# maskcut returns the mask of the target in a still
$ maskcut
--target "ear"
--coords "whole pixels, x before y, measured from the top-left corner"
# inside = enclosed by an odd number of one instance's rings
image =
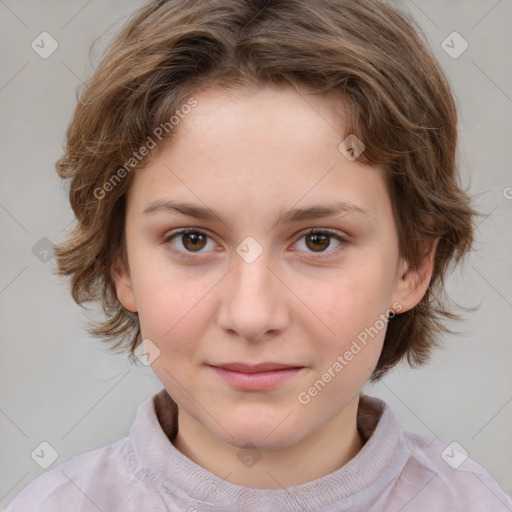
[[[113,274],[116,290],[117,297],[124,308],[133,313],[137,312],[137,306],[133,289],[132,282],[129,271],[127,270],[126,265],[119,257],[114,266]]]
[[[424,296],[429,286],[434,268],[435,254],[439,239],[428,240],[423,243],[420,249],[422,251],[429,251],[418,263],[416,268],[409,265],[405,260],[401,260],[398,271],[393,296],[393,304],[398,303],[402,308],[396,310],[396,313],[402,313],[415,307],[421,300]]]

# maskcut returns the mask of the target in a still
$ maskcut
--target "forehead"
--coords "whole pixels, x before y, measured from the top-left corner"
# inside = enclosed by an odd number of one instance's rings
[[[316,95],[289,87],[271,85],[254,89],[232,89],[210,88],[194,96],[198,104],[178,122],[171,140],[162,143],[154,149],[147,166],[137,171],[130,192],[132,201],[137,201],[139,213],[152,201],[167,197],[195,199],[217,210],[231,206],[239,210],[257,212],[275,206],[277,211],[298,204],[343,201],[354,203],[377,214],[384,208],[387,199],[381,169],[349,160],[338,148],[344,137],[343,123],[344,105],[340,97]]]
[[[176,135],[182,142],[194,138],[198,144],[205,145],[210,141],[214,144],[225,139],[238,139],[239,143],[245,142],[244,149],[249,151],[252,141],[255,148],[257,144],[282,145],[286,147],[300,141],[305,142],[309,148],[321,144],[328,145],[341,139],[343,126],[344,106],[342,99],[333,95],[322,96],[291,86],[269,84],[256,88],[208,88],[196,96],[197,104],[176,128]],[[230,147],[220,147],[223,151],[228,151]],[[295,147],[296,152],[301,148]]]

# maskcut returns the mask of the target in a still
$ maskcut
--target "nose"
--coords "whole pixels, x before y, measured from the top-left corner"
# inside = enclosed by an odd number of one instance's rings
[[[277,275],[275,270],[270,268],[271,264],[264,251],[255,261],[249,263],[237,255],[234,259],[234,267],[225,278],[223,287],[220,292],[222,298],[218,318],[219,326],[232,335],[248,341],[260,341],[277,336],[286,328],[290,320],[289,311],[289,301],[293,300],[293,295]]]

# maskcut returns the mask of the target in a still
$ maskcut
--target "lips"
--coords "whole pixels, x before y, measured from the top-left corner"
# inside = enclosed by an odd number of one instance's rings
[[[245,373],[258,373],[279,370],[295,368],[300,368],[300,366],[290,365],[278,363],[268,362],[266,363],[253,364],[237,363],[224,363],[213,365],[212,366],[236,372]]]
[[[290,379],[300,374],[304,367],[272,362],[268,362],[255,364],[240,363],[221,363],[214,365],[209,365],[216,375],[231,387],[241,391],[260,391],[269,390],[280,386]]]

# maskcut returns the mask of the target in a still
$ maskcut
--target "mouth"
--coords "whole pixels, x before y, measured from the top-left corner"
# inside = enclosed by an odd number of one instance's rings
[[[277,387],[286,381],[298,375],[305,367],[301,366],[296,366],[280,363],[266,362],[257,364],[235,363],[221,363],[213,365],[207,365],[223,380],[232,387],[244,391],[257,391],[271,389]]]

